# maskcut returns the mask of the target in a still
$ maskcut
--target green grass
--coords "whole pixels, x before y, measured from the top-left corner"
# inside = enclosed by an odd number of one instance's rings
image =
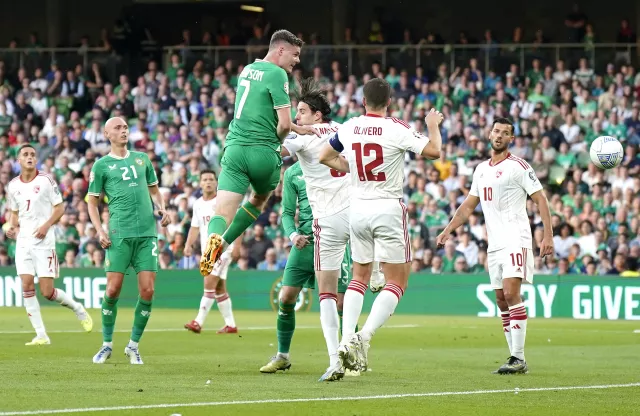
[[[80,327],[73,314],[61,308],[43,308],[43,314],[53,345],[42,347],[25,347],[24,343],[32,338],[31,328],[23,308],[1,308],[0,313],[0,415],[9,412],[102,407],[214,402],[358,397],[391,394],[414,394],[509,389],[502,393],[302,402],[225,404],[215,406],[132,409],[81,413],[148,415],[244,415],[248,414],[343,415],[551,415],[621,415],[638,414],[640,387],[538,391],[525,391],[530,388],[624,384],[640,382],[640,334],[632,332],[640,327],[640,322],[531,319],[527,343],[528,376],[498,376],[490,373],[508,357],[499,319],[395,315],[375,337],[370,352],[371,373],[334,383],[317,383],[327,364],[326,350],[317,314],[301,313],[297,315],[298,330],[293,340],[292,369],[284,374],[264,375],[257,371],[275,352],[275,313],[236,312],[241,333],[237,335],[215,335],[222,319],[214,308],[202,335],[195,335],[179,329],[195,315],[193,310],[154,310],[148,329],[140,345],[145,366],[130,366],[122,352],[128,338],[133,310],[119,310],[115,339],[114,356],[103,366],[92,364],[91,359],[101,344],[99,313],[93,309],[97,332],[89,334],[76,332]],[[516,396],[515,387],[522,389]]]

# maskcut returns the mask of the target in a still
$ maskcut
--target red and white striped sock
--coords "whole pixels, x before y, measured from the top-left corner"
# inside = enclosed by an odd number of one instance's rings
[[[512,337],[510,329],[510,313],[507,309],[507,311],[501,311],[501,316],[502,320],[503,330],[508,346],[510,354],[511,354],[512,348]]]
[[[38,337],[46,338],[47,336],[45,327],[42,319],[39,302],[35,295],[35,291],[24,291],[23,294],[23,302],[27,312],[30,321]]]
[[[365,341],[369,341],[372,337],[377,329],[383,326],[385,322],[389,319],[394,312],[400,300],[404,293],[404,290],[399,286],[393,283],[388,282],[375,300],[372,306],[371,312],[360,333]]]
[[[222,293],[224,294],[214,296],[218,305],[218,308],[224,320],[226,326],[234,328],[236,327],[234,316],[232,310],[232,303],[228,293]]]
[[[52,293],[48,300],[53,301],[58,303],[62,306],[70,309],[76,312],[80,310],[82,306],[77,302],[69,295],[61,289],[54,288]]]
[[[330,366],[335,365],[338,361],[338,356],[337,351],[339,344],[339,318],[337,308],[337,295],[334,293],[319,293],[320,303],[320,316],[321,324],[327,347],[330,360]]]
[[[344,296],[343,307],[343,319],[342,342],[344,343],[350,340],[356,329],[363,305],[364,295],[367,289],[367,285],[359,281],[352,280],[349,284]]]
[[[524,303],[520,303],[509,307],[510,317],[510,325],[512,341],[511,355],[523,360],[525,360],[524,350],[525,344],[527,324],[527,312]]]
[[[202,327],[207,316],[215,301],[215,291],[211,290],[205,290],[203,295],[201,299],[199,310],[195,321]]]

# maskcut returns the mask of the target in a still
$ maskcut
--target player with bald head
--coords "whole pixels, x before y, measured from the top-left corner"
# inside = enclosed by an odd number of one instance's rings
[[[136,307],[130,340],[124,351],[132,364],[143,364],[138,348],[139,342],[150,316],[156,275],[158,268],[157,222],[154,210],[154,202],[158,207],[157,215],[161,217],[161,225],[166,226],[169,220],[158,186],[158,181],[155,171],[147,154],[128,150],[129,129],[125,120],[119,117],[114,117],[107,120],[104,129],[104,136],[109,140],[111,147],[110,153],[96,161],[90,173],[88,197],[89,215],[92,223],[98,232],[100,245],[106,250],[105,259],[105,268],[107,279],[107,286],[101,308],[102,314],[103,345],[93,359],[94,363],[101,364],[111,357],[113,346],[112,341],[117,311],[117,304],[125,275],[130,266],[138,276],[139,297]],[[102,225],[99,205],[103,194],[106,198],[109,214],[108,226]]]

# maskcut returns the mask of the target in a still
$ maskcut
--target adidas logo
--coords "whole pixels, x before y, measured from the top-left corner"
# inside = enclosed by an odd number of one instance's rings
[[[521,268],[519,268],[515,271],[518,272],[522,272]]]
[[[111,310],[103,309],[102,310],[102,314],[106,316],[110,316],[114,314],[113,313]]]
[[[514,329],[521,329],[521,327],[517,324],[516,324],[510,328]]]
[[[510,332],[508,328],[506,326],[504,329],[505,334],[506,333]]]

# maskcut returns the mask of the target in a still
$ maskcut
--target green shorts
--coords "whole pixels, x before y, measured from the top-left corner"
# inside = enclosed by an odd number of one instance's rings
[[[238,145],[232,145],[225,148],[221,163],[222,168],[218,182],[218,189],[245,195],[250,184],[256,194],[261,195],[265,195],[276,189],[280,180],[282,161],[281,155],[269,147],[260,145],[250,147]]]
[[[300,287],[310,289],[315,289],[314,252],[314,244],[307,244],[302,250],[292,247],[285,267],[283,278],[283,286]]]
[[[135,270],[136,274],[142,271],[147,271],[158,272],[158,252],[157,237],[132,237],[130,238],[118,239],[112,240],[111,246],[106,250],[105,257],[105,271],[121,273],[125,274],[130,266]]]
[[[292,247],[284,272],[283,281],[283,286],[300,287],[311,289],[315,289],[314,252],[314,244],[309,244],[301,250]],[[341,268],[341,274],[338,283],[338,293],[345,293],[351,277],[351,257],[348,245]]]

